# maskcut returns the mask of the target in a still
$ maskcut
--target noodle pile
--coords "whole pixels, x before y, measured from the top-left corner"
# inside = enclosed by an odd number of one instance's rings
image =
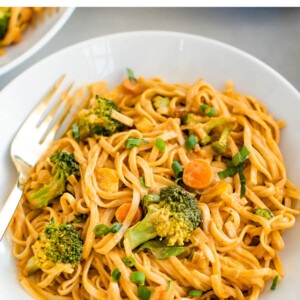
[[[123,263],[122,258],[132,256],[135,260],[134,269],[143,272],[146,277],[145,285],[153,292],[152,299],[192,299],[189,290],[200,290],[204,293],[196,299],[257,299],[266,286],[276,278],[279,282],[285,274],[279,253],[285,246],[282,235],[285,230],[294,226],[296,215],[300,215],[295,203],[300,199],[299,189],[288,180],[282,155],[279,148],[280,128],[284,126],[284,121],[275,121],[258,99],[235,92],[232,82],[227,84],[225,91],[219,92],[202,79],[192,84],[182,83],[170,84],[159,78],[146,79],[141,76],[138,80],[138,88],[129,90],[123,83],[108,92],[104,82],[92,84],[76,92],[83,94],[88,90],[84,104],[88,104],[97,95],[113,100],[126,117],[132,119],[134,125],[109,137],[88,138],[86,142],[76,142],[70,132],[54,143],[34,167],[28,180],[31,187],[44,183],[49,173],[49,157],[58,150],[73,153],[80,166],[81,177],[69,179],[68,191],[50,205],[41,209],[31,210],[26,200],[26,189],[10,227],[10,233],[13,243],[13,255],[19,262],[19,280],[26,291],[35,299],[138,299],[137,285],[129,279],[133,270]],[[213,178],[210,186],[194,193],[203,217],[202,225],[191,233],[191,241],[186,246],[192,250],[191,255],[172,256],[166,259],[155,259],[150,253],[132,251],[127,241],[123,240],[124,232],[131,226],[142,199],[150,191],[157,191],[162,187],[173,185],[176,178],[171,164],[176,160],[184,167],[193,159],[203,159],[209,162],[213,172]],[[32,245],[52,216],[60,222],[71,222],[80,233],[84,242],[83,259],[71,273],[53,268],[27,276],[23,271],[24,266],[32,255]],[[189,128],[182,124],[182,116],[188,112],[198,113],[200,104],[206,104],[216,110],[216,116],[234,117],[235,125],[228,139],[225,154],[221,155],[212,150],[211,143],[204,146],[197,145],[189,152],[185,145]],[[227,168],[226,161],[234,156],[244,144],[250,152],[244,171],[246,182],[245,196],[241,197],[241,180],[238,174],[221,180],[217,173]],[[110,225],[115,222],[115,212],[123,203],[130,203],[130,208],[121,228],[117,233],[110,233],[104,236],[98,236],[92,231],[97,224]],[[167,96],[170,100],[169,107],[160,111],[153,108],[152,100],[155,95]],[[124,142],[129,137],[141,138],[149,141],[131,149],[126,149]],[[117,186],[110,186],[109,176],[100,174],[104,167],[114,171],[118,180]],[[254,208],[267,208],[274,215],[270,220],[254,213]],[[154,145],[158,136],[166,142],[166,149],[162,152]],[[111,274],[117,267],[122,275],[117,282],[113,280]],[[84,214],[88,218],[82,222],[74,222],[75,215]],[[139,180],[144,177],[144,186]]]
[[[6,54],[5,53],[4,47],[21,42],[24,31],[30,26],[34,26],[37,22],[44,21],[46,13],[50,16],[52,15],[54,9],[49,7],[50,8],[42,7],[9,7],[9,13],[10,15],[7,30],[3,38],[0,39],[0,55]]]

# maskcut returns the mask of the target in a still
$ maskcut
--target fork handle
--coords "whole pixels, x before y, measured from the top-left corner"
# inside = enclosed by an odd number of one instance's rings
[[[0,211],[0,241],[1,241],[6,231],[15,211],[20,201],[23,191],[19,186],[17,181],[7,199]]]

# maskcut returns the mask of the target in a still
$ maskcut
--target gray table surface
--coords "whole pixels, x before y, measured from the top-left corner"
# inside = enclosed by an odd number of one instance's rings
[[[282,75],[299,90],[300,86],[300,8],[251,7],[143,7],[103,8],[81,7],[76,9],[74,13],[66,24],[51,41],[32,57],[17,67],[0,77],[0,91],[19,74],[29,67],[45,57],[65,47],[87,39],[118,32],[142,30],[163,30],[184,32],[209,37],[242,49],[266,63]]]

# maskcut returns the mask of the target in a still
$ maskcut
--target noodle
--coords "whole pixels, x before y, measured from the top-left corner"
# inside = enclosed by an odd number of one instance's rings
[[[4,47],[21,42],[22,38],[22,35],[29,26],[35,26],[38,21],[44,21],[46,12],[50,17],[52,14],[54,9],[49,7],[48,8],[42,7],[11,7],[7,8],[0,8],[5,10],[8,9],[9,11],[9,20],[8,24],[7,29],[4,36],[0,38],[0,55],[4,55],[5,53]],[[5,14],[1,11],[1,15]]]
[[[89,95],[85,105],[97,95],[114,101],[124,116],[115,115],[127,125],[127,130],[121,131],[110,136],[90,137],[84,142],[76,142],[70,131],[53,145],[34,167],[24,187],[24,193],[9,230],[13,243],[13,254],[19,262],[19,280],[26,291],[35,299],[138,299],[138,286],[129,279],[133,270],[123,263],[122,258],[133,257],[135,261],[134,269],[144,273],[146,277],[146,286],[153,294],[151,299],[190,299],[189,290],[201,290],[203,294],[196,299],[257,299],[270,281],[277,277],[281,280],[284,275],[284,271],[279,253],[285,246],[282,234],[285,230],[294,226],[296,217],[300,212],[296,207],[300,197],[299,189],[287,179],[285,165],[278,145],[280,138],[280,128],[284,123],[273,118],[258,99],[235,92],[232,82],[227,84],[225,91],[219,92],[200,78],[195,84],[169,84],[158,78],[148,79],[140,77],[137,82],[139,88],[131,91],[124,82],[110,91],[106,91],[104,82],[92,84],[86,87]],[[149,253],[132,250],[127,239],[123,239],[126,230],[131,226],[144,196],[165,186],[173,185],[176,178],[171,164],[177,160],[183,168],[197,158],[208,162],[214,174],[208,187],[190,193],[197,197],[203,221],[192,233],[187,247],[189,255],[170,256],[166,259],[158,259]],[[71,222],[80,233],[84,243],[81,263],[73,268],[55,266],[46,270],[39,270],[32,275],[24,274],[24,267],[33,253],[31,247],[39,234],[52,217],[61,222]],[[50,169],[49,158],[57,149],[72,153],[80,164],[81,179],[70,178],[67,192],[46,207],[35,210],[29,207],[26,196],[27,191],[48,181]],[[228,138],[225,154],[220,154],[213,150],[211,143],[204,145],[196,144],[193,150],[187,150],[185,142],[190,132],[201,138],[204,133],[200,126],[183,124],[183,118],[189,113],[199,114],[199,108],[202,103],[215,109],[216,117],[223,116],[236,123]],[[242,179],[238,174],[221,179],[218,173],[227,169],[226,162],[236,154],[243,145],[251,152],[243,170],[245,178],[245,194],[243,195]],[[102,236],[96,236],[93,230],[97,224],[112,225],[115,221],[115,211],[126,202],[131,204],[120,231]],[[169,106],[160,110],[153,107],[152,100],[157,95],[169,98]],[[125,148],[125,142],[129,136],[148,141],[130,149]],[[272,215],[271,220],[254,213],[255,208],[268,209]],[[158,137],[165,141],[165,150],[161,151],[154,145]],[[122,274],[118,282],[112,280],[111,274],[117,267]],[[83,222],[73,222],[78,213],[88,216]],[[203,122],[208,122],[210,118],[202,116]],[[109,176],[100,172],[110,170]]]

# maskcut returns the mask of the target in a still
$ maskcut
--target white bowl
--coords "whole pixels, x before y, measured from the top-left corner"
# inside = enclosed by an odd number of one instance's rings
[[[55,36],[68,20],[72,14],[75,8],[60,8],[58,12],[53,13],[51,17],[49,16],[45,16],[45,20],[43,22],[39,22],[34,26],[28,27],[26,31],[22,34],[22,40],[18,43],[5,48],[5,54],[0,57],[0,76],[5,73],[11,70],[29,58],[37,52],[51,40]]]
[[[0,181],[0,205],[4,202],[16,178],[16,173],[9,157],[9,151],[10,143],[20,124],[47,90],[60,75],[66,74],[70,81],[74,81],[79,85],[90,83],[97,80],[107,80],[111,88],[125,76],[125,68],[131,68],[136,76],[141,75],[145,77],[159,76],[171,82],[193,82],[200,77],[221,91],[225,86],[226,79],[234,81],[236,88],[239,92],[252,95],[260,99],[277,119],[285,119],[288,126],[282,130],[281,147],[286,163],[288,172],[288,177],[300,186],[298,151],[300,147],[300,136],[298,132],[300,127],[300,97],[298,91],[281,76],[272,69],[257,59],[235,48],[219,42],[198,36],[172,32],[133,32],[105,36],[86,41],[67,48],[46,58],[27,70],[19,76],[0,92],[0,122],[1,134],[0,163],[2,167]],[[299,251],[300,247],[299,231],[300,223],[298,218],[295,227],[284,234],[286,249],[281,254],[286,272],[286,275],[275,291],[265,290],[260,299],[267,299],[278,300],[283,298],[291,300],[300,299],[299,281],[300,259]],[[30,299],[22,289],[17,280],[15,262],[11,255],[10,243],[7,237],[0,245],[0,281],[1,299]],[[36,84],[35,78],[39,78],[39,85]]]

